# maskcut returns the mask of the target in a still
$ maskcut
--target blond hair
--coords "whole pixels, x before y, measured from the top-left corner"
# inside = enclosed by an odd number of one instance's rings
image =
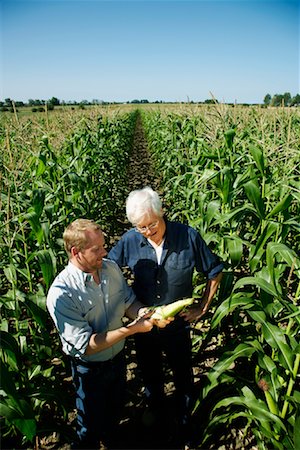
[[[72,247],[76,247],[79,250],[83,250],[88,242],[88,238],[85,232],[87,231],[97,231],[97,230],[101,231],[100,225],[92,220],[80,218],[74,221],[68,225],[63,234],[64,247],[70,259],[71,251]]]

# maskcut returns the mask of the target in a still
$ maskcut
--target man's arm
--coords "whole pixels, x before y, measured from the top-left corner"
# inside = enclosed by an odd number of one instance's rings
[[[108,331],[103,333],[95,333],[91,335],[88,345],[85,352],[85,355],[91,355],[106,349],[131,335],[138,333],[148,332],[153,328],[153,323],[147,318],[141,318],[135,320],[127,325],[119,328],[115,330]]]
[[[207,282],[203,296],[200,305],[196,305],[191,307],[186,311],[179,314],[187,321],[190,322],[194,322],[200,319],[208,310],[217,290],[222,278],[222,271],[216,277],[211,279]]]

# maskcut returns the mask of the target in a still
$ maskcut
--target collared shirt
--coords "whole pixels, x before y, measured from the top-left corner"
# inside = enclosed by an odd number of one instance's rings
[[[104,259],[101,271],[101,284],[97,284],[91,275],[82,271],[70,262],[67,266],[55,279],[49,290],[47,298],[47,307],[61,338],[63,351],[68,355],[87,361],[105,361],[112,358],[124,348],[124,341],[120,341],[111,347],[91,355],[84,355],[89,342],[90,336],[94,333],[100,333],[119,328],[123,325],[122,320],[126,310],[137,298],[127,284],[119,267],[112,261]]]
[[[155,250],[142,234],[133,229],[125,233],[113,249],[109,253],[107,257],[117,262],[120,267],[129,266],[134,275],[133,288],[138,299],[146,305],[158,305],[167,304],[178,299],[192,296],[193,288],[192,282],[194,269],[202,273],[209,279],[215,278],[223,269],[223,264],[220,260],[209,248],[196,230],[182,223],[166,221],[166,232],[160,264],[158,264]]]

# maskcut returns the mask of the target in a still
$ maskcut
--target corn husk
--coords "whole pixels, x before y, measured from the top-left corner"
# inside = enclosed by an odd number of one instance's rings
[[[161,306],[155,307],[154,312],[151,317],[153,319],[158,320],[165,319],[169,317],[173,317],[185,308],[193,303],[194,299],[195,298],[186,298],[188,299],[184,299],[176,301],[167,305],[163,305]]]

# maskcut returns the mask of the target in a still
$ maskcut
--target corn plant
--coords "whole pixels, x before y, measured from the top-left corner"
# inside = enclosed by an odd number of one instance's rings
[[[29,122],[3,125],[1,139],[3,153],[1,180],[1,207],[0,254],[1,288],[0,292],[1,320],[1,415],[3,419],[3,436],[8,439],[16,438],[25,442],[33,442],[34,438],[46,432],[42,425],[46,421],[49,426],[48,431],[65,431],[63,423],[55,423],[54,417],[59,416],[65,421],[70,408],[70,400],[56,373],[67,371],[66,363],[61,353],[57,335],[46,311],[46,293],[55,275],[65,265],[65,253],[63,249],[61,236],[66,225],[75,218],[88,217],[100,222],[105,232],[109,234],[118,231],[117,215],[125,200],[127,164],[130,152],[136,113],[82,117],[66,139],[62,140],[56,135],[48,122],[39,124],[39,130]],[[28,136],[28,129],[35,132]]]
[[[204,337],[195,337],[195,353],[213,339],[219,343],[215,353],[217,362],[208,374],[196,407],[202,418],[209,412],[208,421],[203,420],[199,428],[199,443],[207,447],[217,432],[241,420],[246,434],[250,428],[260,448],[296,448],[299,443],[298,379],[299,359],[299,298],[300,294],[299,251],[299,141],[299,112],[287,110],[262,110],[217,105],[207,108],[200,108],[173,114],[154,111],[142,114],[146,132],[157,170],[162,178],[162,189],[170,218],[187,222],[198,230],[206,241],[225,260],[225,271],[209,330]],[[195,291],[199,296],[204,286],[202,278],[195,276]]]

